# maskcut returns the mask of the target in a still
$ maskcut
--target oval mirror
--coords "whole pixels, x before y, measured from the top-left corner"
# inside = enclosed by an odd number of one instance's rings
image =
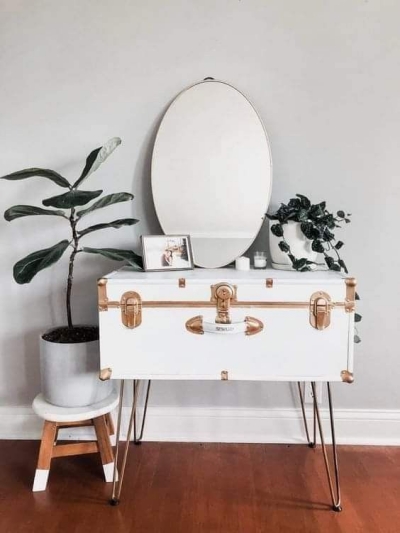
[[[272,163],[268,138],[258,114],[248,100],[237,90],[226,83],[215,81],[204,81],[193,86],[180,93],[169,107],[160,125],[155,142],[152,160],[152,188],[155,207],[164,234],[189,234],[191,238],[195,264],[202,267],[213,268],[224,266],[246,252],[258,234],[268,208],[272,183]]]

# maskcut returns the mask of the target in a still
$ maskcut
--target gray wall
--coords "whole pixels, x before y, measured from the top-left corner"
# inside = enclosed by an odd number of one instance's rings
[[[87,188],[102,188],[107,192],[126,190],[135,193],[134,203],[116,206],[92,216],[92,222],[132,215],[141,221],[138,226],[123,230],[110,230],[87,239],[93,245],[138,247],[138,235],[158,231],[149,188],[151,149],[157,125],[168,103],[183,88],[209,75],[227,81],[244,92],[258,109],[270,136],[274,166],[273,205],[300,191],[316,201],[326,199],[330,208],[351,211],[354,221],[342,231],[344,257],[358,279],[362,301],[360,307],[364,320],[359,330],[364,342],[356,348],[356,382],[353,386],[337,385],[337,404],[343,407],[392,409],[400,406],[399,355],[396,330],[399,326],[399,291],[396,279],[400,264],[396,234],[400,193],[399,179],[400,83],[399,2],[387,0],[283,1],[275,0],[155,0],[137,1],[75,0],[56,2],[49,0],[0,0],[0,130],[1,140],[0,175],[31,165],[53,168],[72,179],[78,174],[88,152],[116,134],[124,140],[122,145],[87,184]],[[1,261],[0,266],[0,405],[28,405],[39,389],[38,340],[40,330],[65,321],[63,306],[67,260],[41,273],[31,285],[17,286],[11,276],[13,263],[30,252],[53,244],[65,236],[64,220],[21,219],[10,224],[0,220]],[[163,383],[154,388],[153,402],[165,405],[291,406],[294,399],[287,384]],[[96,321],[96,277],[116,267],[115,263],[79,256],[74,297],[75,321],[85,323]],[[61,190],[46,180],[38,179],[19,183],[1,182],[1,210],[17,203],[40,204],[41,199]],[[266,247],[267,233],[264,227],[255,244],[260,250]]]

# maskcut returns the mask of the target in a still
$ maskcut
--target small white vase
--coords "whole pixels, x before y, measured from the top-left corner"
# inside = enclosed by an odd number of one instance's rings
[[[54,405],[65,407],[83,407],[103,400],[112,392],[112,381],[103,382],[99,380],[99,340],[77,343],[59,343],[47,341],[40,337],[40,360],[42,393],[47,401]]]
[[[305,237],[301,230],[300,223],[293,221],[288,221],[288,223],[283,225],[285,242],[286,241],[291,249],[292,254],[298,259],[305,258],[311,261],[316,262],[319,253],[312,251],[312,241],[311,241]],[[284,270],[294,270],[290,259],[287,253],[283,252],[278,245],[282,240],[282,237],[276,237],[270,230],[270,252],[273,268]],[[279,223],[278,221],[269,220],[270,229],[272,225]]]

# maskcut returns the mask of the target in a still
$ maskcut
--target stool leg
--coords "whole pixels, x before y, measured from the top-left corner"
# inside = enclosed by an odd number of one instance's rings
[[[46,489],[55,439],[57,432],[57,423],[53,422],[45,421],[44,424],[38,460],[32,491],[43,491]]]
[[[95,429],[97,438],[99,451],[101,458],[102,463],[106,482],[113,482],[114,458],[109,436],[109,429],[107,425],[106,416],[108,415],[104,415],[93,419]]]

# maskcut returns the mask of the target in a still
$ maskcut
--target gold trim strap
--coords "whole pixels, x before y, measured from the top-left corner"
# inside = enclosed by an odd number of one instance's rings
[[[231,307],[236,308],[270,308],[293,309],[309,309],[310,305],[310,301],[304,302],[295,302],[291,301],[285,302],[281,301],[239,301],[235,302],[231,302]],[[207,301],[142,301],[142,308],[215,308],[215,303]],[[99,310],[101,311],[108,310],[105,308],[121,308],[121,303],[117,301],[108,301],[106,302],[99,300]],[[345,308],[348,302],[332,302],[331,304],[332,308]]]

